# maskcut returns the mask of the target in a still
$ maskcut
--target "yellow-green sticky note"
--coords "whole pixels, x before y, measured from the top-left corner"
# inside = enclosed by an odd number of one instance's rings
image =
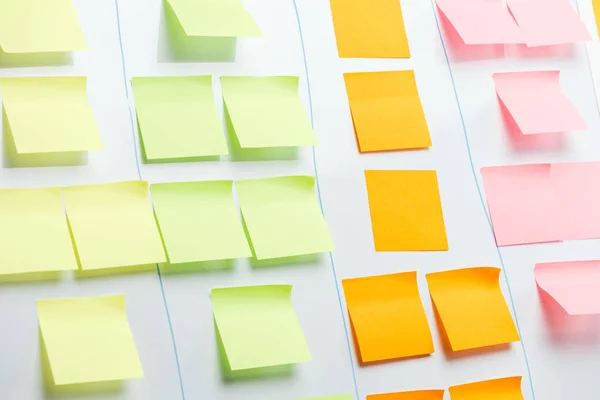
[[[55,386],[120,380],[143,377],[143,372],[126,314],[125,299],[123,295],[94,297],[41,300],[37,301],[38,318],[41,335]]]
[[[214,318],[219,336],[224,348],[229,366],[232,371],[236,371],[278,366],[310,361],[311,355],[294,311],[291,298],[292,285],[265,285],[261,286],[233,287],[211,290],[211,299]]]
[[[77,186],[63,188],[64,201],[74,243],[78,257],[79,265],[82,270],[94,270],[108,268],[127,267],[167,262],[160,236],[149,201],[148,184],[145,180],[115,183]]]
[[[0,242],[2,246],[0,253],[0,275],[69,270],[77,269],[77,264],[70,237],[61,199],[61,193],[59,188],[34,188],[30,189],[0,189]]]
[[[72,0],[0,0],[0,46],[5,53],[45,53],[79,51],[86,50],[86,44]]]
[[[103,144],[87,97],[86,82],[86,77],[38,77],[34,78],[0,78],[0,90],[2,98],[3,107],[18,154],[52,153],[63,152],[81,152],[91,150],[103,150]]]
[[[353,396],[350,394],[339,394],[341,395],[337,395],[321,396],[308,398],[300,399],[298,400],[353,400]]]
[[[255,259],[261,260],[314,254],[333,250],[333,244],[315,194],[315,178],[310,176],[286,176],[271,178],[244,180],[236,181],[236,187],[243,219],[249,235]]]
[[[299,78],[295,76],[270,76],[264,77],[234,76],[221,77],[222,91],[226,112],[241,148],[293,147],[317,145],[317,140],[309,119],[300,99],[298,91],[299,85]]]
[[[139,130],[144,151],[144,158],[149,162],[174,161],[194,161],[200,157],[224,155],[228,153],[226,141],[218,112],[214,101],[211,76],[186,76],[184,77],[154,77],[132,78],[132,84]]]
[[[251,257],[251,252],[237,210],[234,203],[232,191],[233,181],[208,181],[201,182],[167,183],[151,185],[152,200],[156,217],[167,254],[170,263],[185,263]]]
[[[252,17],[244,7],[241,0],[166,0],[166,5],[171,7],[187,36],[212,37],[260,37],[262,34],[258,26]]]

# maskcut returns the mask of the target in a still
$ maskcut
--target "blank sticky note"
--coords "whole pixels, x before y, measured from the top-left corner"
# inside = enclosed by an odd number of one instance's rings
[[[592,0],[592,2],[594,13],[596,24],[597,30],[600,37],[600,0]]]
[[[156,217],[161,233],[168,258],[170,263],[185,263],[251,257],[251,251],[245,236],[240,217],[234,203],[232,191],[233,187],[233,181],[209,181],[205,182],[167,183],[151,185],[152,200]]]
[[[489,267],[475,267],[427,274],[426,276],[432,301],[441,322],[442,328],[452,351],[459,351],[503,344],[519,340],[519,335],[499,285],[499,279],[500,269]]]
[[[544,46],[566,44],[593,40],[582,21],[570,2],[570,0],[507,0],[507,4],[510,11],[518,25],[525,43],[530,47]]]
[[[575,107],[561,89],[559,79],[559,70],[554,71],[539,71],[495,73],[493,77],[499,101],[504,106],[523,134],[534,134],[562,132],[588,129],[585,122]]]
[[[437,179],[436,171],[430,170],[366,170],[365,175],[372,227],[376,251],[423,251],[448,250],[448,246]]]
[[[324,396],[314,397],[302,399],[300,400],[352,400],[354,399],[352,395],[350,394],[343,394],[339,395],[334,395]]]
[[[434,352],[434,348],[428,323],[418,290],[416,272],[390,274],[349,279],[344,279],[342,283],[353,332],[358,346],[360,361],[364,363],[430,354]]]
[[[290,147],[316,145],[317,140],[298,94],[299,78],[294,76],[248,77],[240,76],[235,77],[221,77],[223,98],[227,114],[241,148]]]
[[[77,269],[77,264],[62,204],[60,188],[48,188],[36,189],[0,189],[0,242],[4,245],[0,255],[0,275]]]
[[[311,356],[293,308],[291,299],[292,285],[265,285],[216,289],[211,290],[211,299],[215,324],[224,348],[230,369],[235,371],[292,364],[302,362],[310,361]]]
[[[523,43],[522,35],[517,25],[506,7],[501,0],[491,0],[467,2],[460,0],[436,0],[436,4],[439,10],[447,19],[466,45],[510,44]]]
[[[124,296],[102,296],[98,297],[38,300],[37,307],[40,331],[55,385],[66,385],[120,380],[143,377],[143,372],[129,325],[126,312]]]
[[[516,376],[514,377],[502,378],[460,385],[450,386],[449,391],[451,400],[523,400],[521,385],[522,377]]]
[[[410,58],[410,53],[402,13],[400,2],[395,0],[330,0],[332,14],[339,56],[343,58]]]
[[[415,391],[399,392],[376,394],[367,395],[367,400],[443,400],[444,394],[444,390],[417,390]]]
[[[236,181],[235,185],[242,214],[250,239],[254,255],[259,260],[281,258],[320,253],[333,250],[333,245],[315,193],[315,178],[308,176],[286,176],[271,178],[244,180]]]
[[[165,5],[172,9],[187,36],[212,37],[258,37],[262,36],[260,29],[252,17],[244,7],[241,0],[166,0]]]
[[[64,152],[79,152],[91,150],[103,150],[103,145],[87,96],[85,77],[40,77],[36,78],[0,78],[0,89],[4,111],[15,143],[17,153],[22,154]]]
[[[195,160],[200,157],[224,155],[228,153],[225,137],[220,118],[214,101],[211,76],[187,76],[183,77],[148,77],[131,79],[141,140],[146,161],[150,162]]]
[[[0,48],[6,53],[45,53],[79,51],[86,50],[86,44],[72,0],[0,0]]]
[[[536,264],[534,269],[535,279],[538,287],[550,296],[570,315],[577,315],[600,314],[600,261],[595,260],[593,261],[575,261],[540,263]]]
[[[66,210],[81,270],[92,270],[117,267],[126,267],[166,262],[163,247],[150,204],[148,192],[148,183],[144,181],[125,182],[77,186],[62,188]]]
[[[369,152],[423,148],[431,147],[431,141],[427,124],[419,96],[413,71],[390,71],[383,72],[345,73],[344,77],[356,136],[360,152]]]

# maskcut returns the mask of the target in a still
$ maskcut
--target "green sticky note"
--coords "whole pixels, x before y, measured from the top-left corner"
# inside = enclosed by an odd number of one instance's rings
[[[337,395],[321,396],[309,398],[299,399],[300,400],[353,400],[353,396],[350,394],[340,394],[342,395]]]
[[[248,243],[245,237],[241,221],[234,203],[232,191],[233,181],[211,181],[203,182],[168,183],[150,185],[155,213],[170,263],[185,263],[250,257],[251,253]]]
[[[72,0],[0,0],[0,46],[5,53],[40,53],[65,52],[86,50],[86,42],[80,27]]]
[[[211,76],[186,76],[184,77],[155,77],[133,78],[132,85],[135,101],[137,118],[146,161],[150,162],[173,161],[194,161],[200,157],[224,155],[228,153],[227,146],[220,120],[213,96]]]
[[[317,140],[298,94],[299,78],[294,76],[248,77],[221,77],[222,90],[226,113],[230,121],[241,148],[291,147],[317,145]]]
[[[187,36],[218,37],[260,37],[262,34],[258,26],[252,17],[244,7],[241,0],[166,0],[166,5],[171,7]]]
[[[263,286],[254,286],[212,289],[211,294],[212,308],[218,334],[224,347],[230,370],[235,371],[277,366],[309,361],[311,357],[309,350],[292,306],[291,295],[292,285],[265,285]]]
[[[333,250],[333,244],[314,191],[315,179],[309,176],[288,176],[284,177],[235,181],[243,219],[249,235],[254,255],[258,260],[262,260],[314,254]]]

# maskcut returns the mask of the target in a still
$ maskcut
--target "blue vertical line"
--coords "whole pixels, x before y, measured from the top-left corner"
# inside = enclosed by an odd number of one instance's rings
[[[353,382],[356,400],[360,400],[353,355],[352,352],[352,342],[349,335],[348,325],[345,318],[345,311],[341,297],[338,276],[332,252],[330,250],[329,259],[333,274],[337,297],[346,338],[348,352],[352,373]],[[292,0],[294,7],[301,44],[305,76],[307,84],[308,92],[309,112],[311,124],[314,130],[314,125],[312,99],[312,95],[308,70],[305,47],[302,28],[297,5],[296,0]],[[325,215],[323,206],[316,157],[315,147],[313,145],[312,150],[312,157],[315,176],[317,195],[322,214]]]
[[[124,89],[127,101],[134,150],[135,160],[137,171],[138,179],[142,181],[142,176],[138,152],[136,137],[136,132],[133,113],[129,93],[126,69],[123,44],[122,39],[120,17],[118,2],[118,0],[114,1],[116,13],[118,34],[122,68]],[[159,265],[156,263],[156,269],[162,297],[167,319],[175,358],[182,400],[185,400],[185,395],[177,347],[176,343],[166,296],[162,276]]]
[[[450,61],[439,22],[437,16],[436,6],[434,0],[430,0],[430,2],[439,37],[441,43],[452,84],[453,91],[455,100],[458,108],[465,142],[469,158],[470,167],[472,174],[478,193],[481,205],[493,238],[494,237],[492,223],[486,209],[481,188],[478,181],[471,150],[465,122],[453,73]],[[509,280],[500,249],[495,243],[497,253],[508,291],[512,310],[514,315],[516,328],[519,334],[521,347],[523,352],[533,400],[536,399],[531,371],[524,341],[521,331],[516,308]]]

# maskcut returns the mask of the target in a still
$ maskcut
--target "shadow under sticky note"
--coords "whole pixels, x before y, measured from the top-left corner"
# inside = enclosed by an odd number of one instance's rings
[[[502,378],[460,385],[450,386],[449,391],[451,400],[523,400],[521,385],[522,377],[516,376],[514,377]]]
[[[372,227],[376,251],[448,251],[448,245],[438,185],[436,172],[432,170],[366,170],[365,174]]]
[[[426,276],[432,301],[443,327],[443,331],[446,335],[452,351],[460,351],[504,344],[520,340],[517,330],[500,288],[499,281],[500,268],[476,267],[427,274]]]
[[[291,373],[291,364],[309,361],[311,356],[292,306],[291,297],[292,285],[265,285],[216,289],[212,289],[211,297],[217,340],[221,356],[221,366],[225,379],[248,378]]]
[[[419,96],[413,71],[390,71],[383,72],[345,73],[344,77],[356,136],[360,152],[369,152],[425,148],[432,146],[427,124]]]
[[[444,394],[444,390],[417,390],[415,391],[399,392],[376,394],[367,395],[367,400],[443,400]]]
[[[400,273],[342,280],[348,311],[359,348],[360,361],[364,363],[431,354],[434,350],[433,343],[428,323],[418,290],[416,272]]]

